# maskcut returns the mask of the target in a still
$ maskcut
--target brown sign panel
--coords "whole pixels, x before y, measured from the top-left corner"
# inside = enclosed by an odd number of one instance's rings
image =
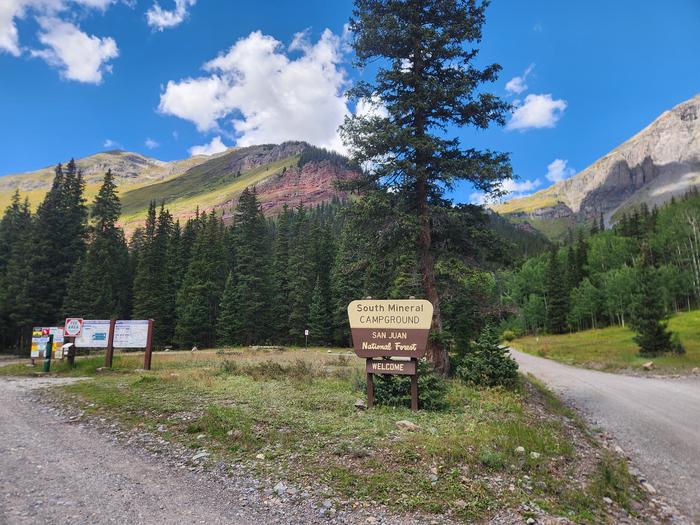
[[[430,326],[432,321],[433,307],[428,300],[357,300],[350,303],[348,312],[354,348],[358,357],[384,357],[395,356],[419,358],[425,354]]]
[[[372,374],[383,374],[406,375],[412,375],[416,374],[416,361],[377,360],[367,359],[366,366],[366,372]]]

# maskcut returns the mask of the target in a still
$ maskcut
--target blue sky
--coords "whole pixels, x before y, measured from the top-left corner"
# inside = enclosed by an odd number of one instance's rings
[[[334,127],[347,111],[355,111],[342,97],[343,90],[361,74],[353,69],[344,30],[353,2],[346,0],[259,1],[221,0],[129,0],[1,0],[0,17],[0,174],[32,170],[63,160],[115,148],[137,151],[164,160],[183,158],[194,152],[215,151],[224,146],[302,138],[330,148],[339,146]],[[491,90],[518,105],[508,127],[479,132],[452,129],[466,144],[510,152],[518,183],[510,189],[526,193],[579,171],[650,123],[660,113],[700,92],[700,1],[618,0],[614,1],[494,0],[489,10],[479,61],[501,63],[504,72]],[[463,186],[454,193],[455,201],[473,200],[473,189]]]

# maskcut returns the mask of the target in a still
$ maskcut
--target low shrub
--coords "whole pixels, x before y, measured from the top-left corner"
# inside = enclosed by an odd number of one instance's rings
[[[509,342],[513,340],[517,337],[515,332],[511,330],[504,330],[501,336],[502,340],[507,341]]]
[[[493,387],[497,386],[512,387],[516,385],[518,380],[518,365],[508,354],[508,349],[500,346],[498,336],[493,326],[487,326],[473,345],[469,352],[462,356],[456,369],[456,376],[465,382],[473,385]]]
[[[679,333],[674,332],[671,339],[671,347],[674,353],[680,355],[685,354],[686,351],[680,339]]]

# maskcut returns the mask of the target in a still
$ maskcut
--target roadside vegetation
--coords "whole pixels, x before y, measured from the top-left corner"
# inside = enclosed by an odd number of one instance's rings
[[[153,372],[139,371],[142,355],[117,354],[112,371],[96,371],[102,364],[102,355],[78,359],[76,371],[54,366],[56,374],[94,377],[65,388],[62,402],[76,403],[89,415],[116,419],[127,428],[149,431],[191,448],[193,456],[206,451],[206,461],[239,461],[254,474],[274,484],[281,480],[301,491],[326,486],[325,496],[356,499],[365,504],[374,501],[394,509],[448,514],[467,522],[483,519],[505,509],[513,509],[525,519],[531,515],[521,504],[580,522],[599,523],[606,520],[604,496],[631,510],[631,501],[641,497],[623,462],[598,446],[579,426],[576,420],[538,386],[525,379],[516,389],[471,387],[458,380],[445,380],[445,404],[441,410],[413,412],[401,407],[379,407],[366,411],[355,408],[356,399],[363,398],[363,360],[319,349],[269,353],[238,349],[218,351],[156,353]],[[35,373],[23,364],[0,368],[0,374]],[[399,427],[403,419],[418,426],[410,431]]]
[[[647,358],[669,353],[683,354],[685,341],[667,330],[668,316],[700,307],[700,195],[694,188],[681,198],[672,200],[662,207],[650,209],[645,205],[622,215],[611,229],[605,224],[602,217],[593,220],[590,230],[569,231],[568,240],[560,246],[553,246],[549,253],[537,255],[524,261],[518,270],[503,270],[498,277],[502,310],[512,312],[502,322],[501,329],[507,337],[528,335],[561,334],[610,327],[631,327],[637,334],[638,353]]]
[[[507,343],[514,348],[531,354],[549,358],[568,364],[607,371],[641,371],[643,365],[651,360],[654,364],[654,373],[671,374],[689,372],[700,365],[700,310],[681,312],[672,317],[669,322],[669,330],[678,335],[686,351],[683,355],[672,353],[652,358],[639,355],[637,345],[634,340],[635,333],[627,327],[615,326],[557,335],[532,335],[515,339]]]

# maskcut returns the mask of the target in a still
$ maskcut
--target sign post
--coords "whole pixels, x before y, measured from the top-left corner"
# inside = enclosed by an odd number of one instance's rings
[[[411,376],[411,410],[418,411],[417,361],[426,353],[428,336],[433,314],[433,306],[429,301],[412,299],[404,300],[375,300],[367,299],[352,301],[347,308],[354,348],[357,355],[366,358],[367,388],[367,404],[370,409],[374,403],[373,374],[394,374]]]
[[[151,370],[152,350],[153,328],[154,319],[148,319],[148,331],[146,348],[144,358],[144,370]]]
[[[308,342],[309,330],[307,329],[305,329],[305,350],[308,350]]]
[[[112,318],[109,325],[109,332],[108,336],[107,349],[105,355],[105,368],[112,368],[113,362],[114,338],[116,319]]]
[[[46,373],[50,372],[51,360],[53,352],[53,334],[49,332],[46,328],[46,334],[48,338],[45,349],[44,362],[43,371]]]

